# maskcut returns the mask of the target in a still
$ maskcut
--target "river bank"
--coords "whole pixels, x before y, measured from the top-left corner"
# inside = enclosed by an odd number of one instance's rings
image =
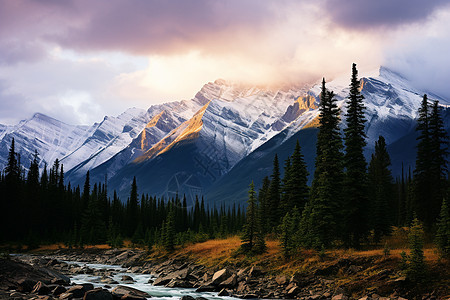
[[[447,299],[449,294],[449,274],[448,262],[428,260],[428,277],[423,284],[416,284],[407,280],[399,268],[400,262],[398,254],[394,251],[389,255],[383,255],[382,251],[363,252],[330,252],[322,255],[312,252],[304,252],[298,259],[285,260],[280,256],[275,244],[269,244],[269,253],[256,257],[246,257],[236,252],[238,241],[233,239],[209,241],[184,247],[170,254],[158,250],[149,255],[144,250],[128,249],[66,249],[41,251],[21,258],[23,262],[50,269],[66,276],[73,277],[80,274],[95,274],[99,279],[95,287],[106,289],[113,284],[133,283],[133,276],[118,279],[114,276],[114,270],[97,270],[81,265],[72,265],[66,262],[71,261],[107,265],[121,265],[125,272],[132,274],[149,274],[149,285],[177,289],[187,288],[199,292],[210,292],[211,297],[217,295],[221,297],[230,296],[238,298],[295,299],[331,299],[335,300],[354,299],[375,300],[400,299]]]

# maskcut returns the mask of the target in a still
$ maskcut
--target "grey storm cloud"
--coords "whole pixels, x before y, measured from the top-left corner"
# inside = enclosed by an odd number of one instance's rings
[[[283,20],[286,7],[297,8],[297,4],[305,1],[285,0],[281,1],[237,0],[214,1],[206,0],[173,0],[169,1],[155,0],[101,0],[97,1],[83,0],[47,0],[43,1],[31,0],[2,0],[0,4],[0,48],[1,62],[10,62],[34,60],[45,55],[45,43],[79,51],[123,51],[135,54],[161,54],[180,53],[189,50],[212,50],[216,52],[239,49],[241,43],[246,43],[239,36],[253,37],[261,35],[274,24]],[[448,4],[449,0],[321,0],[317,2],[326,17],[332,20],[335,25],[360,30],[371,28],[388,27],[423,21],[438,8]],[[298,11],[299,18],[302,12]]]
[[[442,7],[450,4],[450,0],[329,0],[325,2],[326,13],[329,14],[334,22],[342,26],[349,28],[355,28],[356,30],[383,27],[391,27],[400,25],[420,22],[425,20],[436,10]]]
[[[86,5],[81,2],[77,2],[80,11],[85,11],[86,22],[83,26],[73,26],[64,31],[49,38],[56,42],[67,47],[83,50],[117,49],[139,54],[180,52],[187,48],[204,47],[213,47],[223,39],[229,40],[239,31],[251,31],[258,32],[267,21],[273,19],[273,14],[267,5],[258,0],[236,1],[182,0],[164,1],[152,0],[146,1],[142,0],[126,1],[113,0],[106,3],[102,1],[88,1],[89,12],[86,12]]]

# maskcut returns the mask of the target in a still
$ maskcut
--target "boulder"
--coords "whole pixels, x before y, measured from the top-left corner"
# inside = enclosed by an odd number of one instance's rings
[[[237,293],[242,294],[246,291],[248,290],[248,286],[246,282],[244,281],[241,282],[240,281],[236,290]]]
[[[236,286],[237,284],[237,276],[236,274],[232,274],[231,276],[219,284],[220,287],[227,287],[232,288]]]
[[[27,293],[32,291],[37,282],[33,280],[27,279],[21,279],[17,281],[17,291]]]
[[[182,300],[195,300],[195,298],[191,296],[187,295],[185,296],[183,296],[179,299]]]
[[[225,269],[220,270],[215,273],[214,274],[212,280],[212,285],[216,285],[216,286],[220,284],[224,281],[228,279],[231,275],[231,273],[229,269],[225,268]]]
[[[196,289],[196,292],[213,292],[217,291],[217,288],[215,286],[209,285],[204,285],[200,286],[200,287]]]
[[[150,296],[149,294],[143,291],[141,291],[137,289],[125,286],[119,285],[112,290],[112,295],[115,297],[121,298],[123,296],[128,294],[128,295],[132,296],[145,297],[149,298]]]
[[[107,276],[103,276],[100,278],[100,282],[102,283],[109,284],[117,284],[119,283],[112,278]]]
[[[222,289],[218,294],[219,297],[230,296],[230,294],[226,289]]]
[[[59,297],[59,299],[64,300],[70,300],[74,298],[73,294],[71,293],[69,293],[65,292],[67,293],[62,293]]]
[[[70,283],[70,278],[67,276],[55,271],[51,269],[43,268],[39,268],[39,272],[40,271],[53,278],[50,281],[53,283],[61,284],[65,285],[69,285]]]
[[[346,300],[349,298],[343,294],[339,294],[334,296],[333,295],[332,300]]]
[[[64,287],[59,285],[55,287],[54,287],[51,292],[52,295],[57,296],[61,295],[62,293],[66,292],[67,289]]]
[[[247,273],[248,269],[249,268],[242,268],[244,269],[239,269],[238,273],[236,274],[240,277],[241,277],[245,275]]]
[[[293,287],[292,288],[288,290],[287,295],[289,298],[293,298],[299,294],[301,289],[296,286],[295,286]]]
[[[74,298],[82,298],[87,291],[93,290],[93,288],[94,288],[92,284],[86,283],[88,284],[82,284],[73,286],[66,291],[65,293],[70,294],[72,294]]]
[[[84,295],[86,291],[83,286],[79,285],[77,285],[68,289],[64,294],[70,294],[74,297],[72,298],[82,298]]]
[[[153,285],[156,286],[163,286],[169,283],[172,279],[173,278],[163,277],[158,277],[158,278],[154,280]]]
[[[251,277],[258,277],[262,275],[264,274],[262,273],[264,273],[260,267],[253,266],[249,271],[248,275]]]
[[[33,288],[32,293],[35,293],[39,295],[45,295],[49,294],[51,290],[50,289],[48,286],[43,283],[43,282],[40,281],[36,283],[36,284]]]
[[[112,295],[108,290],[100,288],[96,288],[92,290],[86,292],[83,298],[83,300],[113,300],[113,296]]]
[[[288,283],[288,280],[286,276],[284,275],[280,275],[276,277],[275,280],[278,285],[284,285]]]
[[[166,285],[165,285],[166,287],[173,288],[192,288],[193,286],[189,281],[178,279],[173,279]]]
[[[120,298],[122,299],[120,300],[145,300],[148,298],[144,297],[143,297],[135,295],[126,294]]]
[[[363,269],[361,266],[351,265],[350,265],[347,270],[348,275],[349,274],[353,274],[357,273]]]
[[[296,283],[292,282],[291,282],[286,286],[285,291],[287,292],[292,289],[292,288],[297,287]]]
[[[133,277],[127,275],[123,275],[121,278],[122,283],[123,282],[127,282],[132,283],[136,281],[132,278]]]

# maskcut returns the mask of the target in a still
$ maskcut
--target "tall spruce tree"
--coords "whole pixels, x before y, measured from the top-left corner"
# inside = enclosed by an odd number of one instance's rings
[[[339,227],[342,208],[342,191],[344,175],[343,170],[343,165],[342,140],[339,129],[339,120],[340,110],[337,106],[334,93],[327,90],[325,84],[325,79],[323,79],[321,95],[318,138],[316,146],[317,152],[315,163],[315,171],[308,203],[302,215],[301,230],[302,242],[304,246],[319,248],[323,246],[329,247],[341,231]]]
[[[410,249],[411,251],[408,268],[407,269],[407,277],[413,282],[420,282],[425,279],[426,271],[426,267],[424,257],[423,247],[424,243],[424,233],[422,225],[419,220],[415,218],[410,229],[408,236]]]
[[[164,230],[165,230],[163,245],[166,250],[170,252],[174,250],[175,248],[175,210],[172,203],[171,205],[170,203],[169,210],[166,221]]]
[[[136,178],[134,176],[131,187],[130,196],[127,207],[127,234],[130,238],[133,235],[136,230],[138,224],[139,216],[139,209],[138,196]]]
[[[358,78],[358,72],[356,68],[356,64],[352,64],[352,71],[349,95],[346,104],[347,111],[346,115],[346,120],[347,126],[344,130],[345,156],[344,155],[345,178],[345,198],[344,208],[346,220],[345,221],[344,240],[348,241],[353,247],[358,247],[361,239],[365,236],[368,230],[367,220],[368,212],[367,185],[366,162],[363,151],[366,144],[366,135],[364,131],[366,120],[364,114],[364,98],[360,91],[360,81]]]
[[[253,181],[251,182],[248,194],[249,197],[247,203],[246,219],[243,231],[242,242],[241,248],[246,252],[250,252],[252,251],[256,241],[256,236],[258,224],[257,219],[257,211],[256,194],[254,189],[254,185]]]
[[[280,209],[281,209],[280,205],[281,183],[280,176],[279,163],[277,154],[276,153],[273,162],[273,170],[270,183],[268,197],[268,207],[269,209],[267,217],[268,217],[269,229],[272,230],[279,224],[280,220]]]
[[[269,204],[268,202],[270,181],[268,176],[266,176],[263,180],[262,186],[259,191],[258,196],[259,208],[259,212],[258,212],[261,220],[264,220],[261,225],[262,234],[264,234],[264,235],[270,231],[269,225],[267,221],[270,211],[268,206]]]
[[[419,132],[417,148],[416,165],[414,172],[414,201],[411,209],[416,213],[418,218],[424,222],[427,227],[430,227],[434,221],[430,212],[435,209],[430,209],[429,196],[433,194],[432,190],[433,182],[432,183],[433,177],[431,173],[432,157],[429,122],[430,124],[430,109],[427,95],[425,94],[422,101],[417,122],[418,123],[416,129]]]
[[[381,237],[389,234],[392,223],[392,219],[390,206],[393,201],[393,178],[389,169],[391,163],[389,155],[387,151],[384,137],[380,135],[379,140],[375,142],[375,152],[372,156],[369,166],[368,178],[369,186],[369,197],[371,205],[371,215],[370,213],[371,226],[374,231],[374,241],[378,243],[380,241]]]
[[[442,257],[446,257],[446,258],[450,257],[450,209],[447,203],[446,198],[442,203],[440,215],[437,225],[436,242],[437,246]]]
[[[307,184],[308,178],[308,173],[301,150],[299,143],[297,139],[296,147],[290,159],[290,165],[288,169],[289,170],[285,170],[285,181],[284,185],[283,206],[284,210],[283,213],[291,212],[294,207],[297,207],[301,212],[303,209],[308,198],[309,188]],[[286,175],[287,173],[290,175]]]
[[[441,113],[441,109],[438,101],[434,101],[431,110],[429,121],[430,145],[431,162],[430,169],[430,176],[432,176],[429,182],[433,185],[430,188],[429,200],[430,220],[434,223],[439,215],[443,199],[446,197],[447,188],[448,164],[448,157],[449,153],[448,148],[448,137],[444,127],[443,119]]]

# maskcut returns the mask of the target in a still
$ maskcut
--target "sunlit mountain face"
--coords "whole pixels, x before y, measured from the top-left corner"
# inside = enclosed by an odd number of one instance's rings
[[[178,177],[189,178],[197,190],[212,195],[217,183],[235,168],[239,168],[239,163],[248,157],[255,161],[271,151],[260,151],[266,148],[280,147],[286,142],[290,143],[303,130],[317,126],[320,85],[275,89],[269,89],[233,84],[219,80],[206,84],[192,99],[151,106],[148,110],[130,109],[116,117],[105,117],[103,121],[89,126],[73,126],[40,114],[16,125],[4,127],[1,144],[3,164],[5,164],[10,142],[14,137],[25,166],[36,149],[41,154],[41,169],[57,158],[64,164],[66,179],[74,184],[82,184],[86,171],[91,170],[91,177],[95,182],[108,178],[110,190],[117,189],[122,196],[126,198],[132,178],[136,175],[142,193],[161,195],[172,189],[167,187]],[[414,132],[417,111],[424,91],[416,87],[405,77],[384,67],[374,71],[361,75],[361,91],[365,98],[366,114],[367,154],[371,151],[378,136],[383,135],[390,146]],[[329,89],[334,91],[345,115],[345,99],[348,94],[348,75],[326,83]],[[414,162],[414,154],[393,161],[394,168]],[[442,105],[449,104],[447,100],[430,92],[429,98],[439,100]],[[308,155],[312,155],[309,164],[312,169],[315,150],[313,146]],[[271,170],[260,168],[258,176],[267,175]],[[414,138],[409,143],[414,150]],[[241,188],[246,189],[247,183]]]

